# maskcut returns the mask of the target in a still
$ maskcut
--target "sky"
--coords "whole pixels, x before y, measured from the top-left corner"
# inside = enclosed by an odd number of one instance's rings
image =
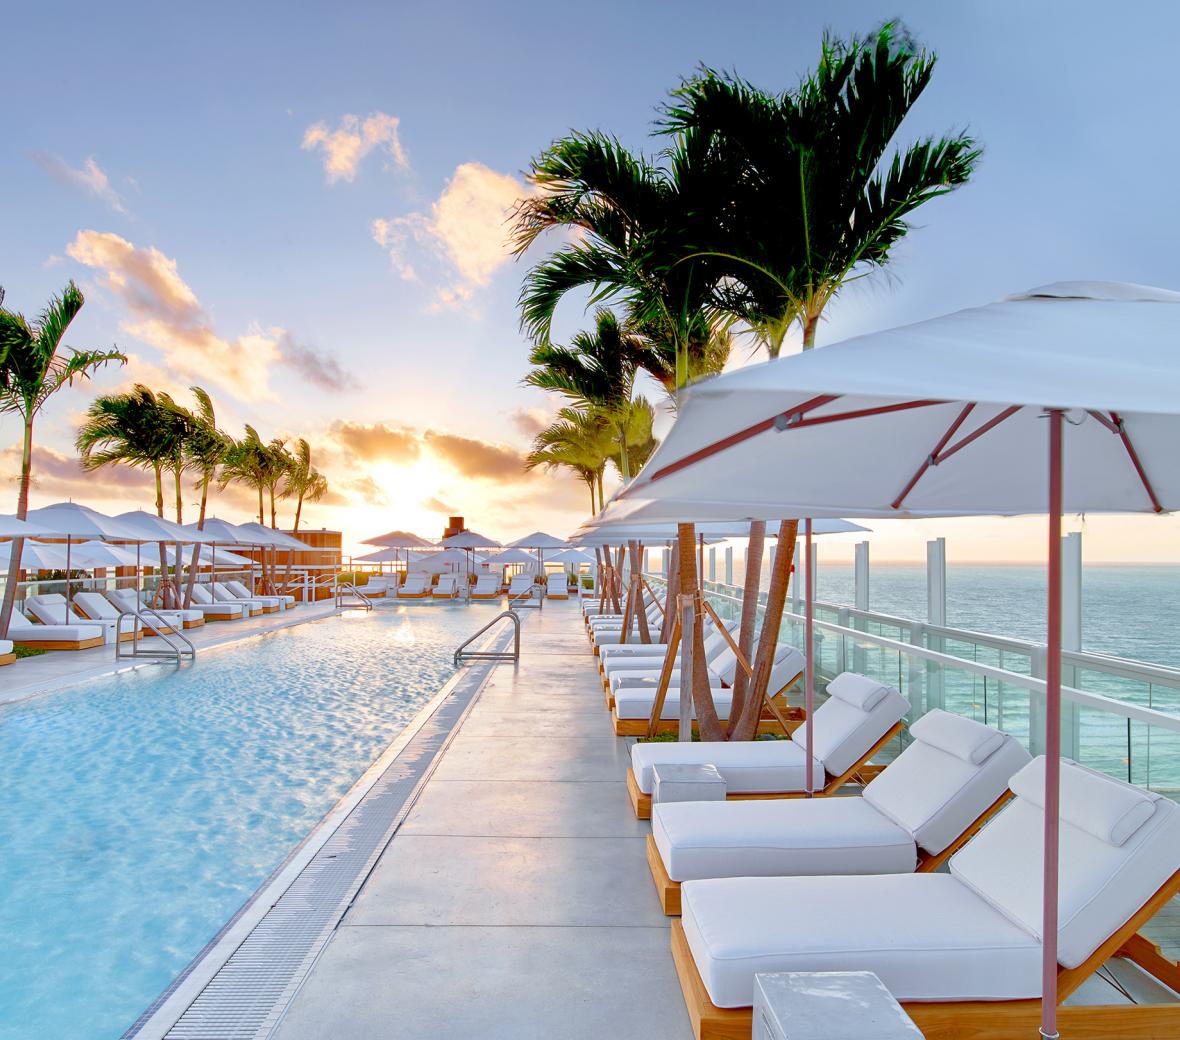
[[[143,474],[114,468],[82,476],[71,444],[92,397],[140,382],[186,399],[189,385],[205,386],[227,431],[251,422],[264,437],[307,437],[332,492],[304,511],[304,526],[343,529],[346,549],[392,527],[438,537],[449,513],[502,540],[539,528],[565,535],[587,515],[587,490],[574,478],[522,470],[522,454],[558,403],[522,384],[529,349],[515,307],[523,274],[543,251],[515,260],[506,247],[506,214],[526,192],[529,160],[568,130],[604,129],[634,149],[656,150],[651,121],[666,93],[702,64],[734,71],[769,90],[789,89],[815,62],[822,32],[863,33],[896,16],[940,58],[932,82],[900,132],[899,141],[966,128],[984,144],[984,158],[972,184],[923,208],[888,271],[857,283],[832,304],[818,343],[938,315],[1053,281],[1095,278],[1180,287],[1172,184],[1180,155],[1174,124],[1174,41],[1180,33],[1180,5],[1139,1],[1121,18],[1099,2],[936,2],[714,3],[599,0],[591,9],[542,3],[38,3],[5,12],[6,57],[0,72],[5,131],[0,137],[0,278],[10,307],[33,315],[73,277],[88,299],[66,342],[80,348],[119,346],[132,360],[56,396],[37,422],[34,506],[70,497],[102,509],[153,508],[154,493]],[[1043,519],[873,522],[874,559],[924,559],[927,538],[945,535],[952,560],[1043,560]],[[1180,561],[1180,523],[1175,518],[1071,518],[1091,561]],[[15,417],[0,415],[0,510],[15,509],[20,434]],[[588,322],[582,297],[562,304],[554,337],[562,342]],[[251,519],[250,494],[231,487],[210,508],[230,520]],[[850,557],[853,537],[825,540],[824,555]],[[741,341],[731,364],[758,361]],[[186,520],[194,516],[196,492],[185,490]]]

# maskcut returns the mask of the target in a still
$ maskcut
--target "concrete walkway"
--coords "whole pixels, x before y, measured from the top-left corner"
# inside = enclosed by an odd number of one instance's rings
[[[606,1037],[684,1040],[692,1035],[669,954],[669,935],[644,858],[646,826],[633,818],[624,786],[628,743],[613,736],[576,602],[550,605],[526,621],[520,666],[498,666],[403,824],[390,843],[276,1032],[279,1040],[333,1040],[560,1037],[564,1040],[602,1040]]]

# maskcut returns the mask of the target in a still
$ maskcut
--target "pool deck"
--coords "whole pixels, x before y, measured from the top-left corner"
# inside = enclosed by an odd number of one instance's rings
[[[568,1040],[600,1040],[604,1037],[686,1040],[692,1035],[669,953],[669,922],[661,912],[645,861],[646,824],[633,819],[625,789],[628,743],[613,736],[577,603],[551,603],[525,621],[521,663],[497,667],[273,1035],[281,1040],[471,1037],[555,1036]]]
[[[0,704],[26,699],[131,668],[159,663],[124,659],[116,662],[114,644],[77,651],[49,651],[38,656],[19,659],[13,664],[0,668]],[[226,645],[308,621],[322,619],[336,613],[335,600],[297,606],[280,614],[263,615],[238,621],[210,622],[184,633],[198,651]],[[150,637],[144,640],[145,648],[162,646],[162,640]]]

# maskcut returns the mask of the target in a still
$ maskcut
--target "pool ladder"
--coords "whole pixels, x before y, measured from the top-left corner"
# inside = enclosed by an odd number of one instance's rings
[[[363,593],[351,582],[339,582],[336,587],[335,599],[337,609],[363,609],[371,612],[374,608],[371,599]],[[347,598],[355,596],[355,600]]]
[[[194,661],[196,656],[195,646],[183,633],[183,619],[177,615],[178,629],[151,607],[143,607],[137,610],[122,611],[116,620],[115,637],[115,660],[132,659],[173,659],[178,666],[185,660]],[[133,619],[131,646],[130,652],[123,651],[123,622],[125,618]],[[157,637],[167,649],[140,646],[144,633]]]
[[[521,628],[519,615],[511,608],[500,613],[461,644],[455,651],[453,657],[454,665],[457,667],[466,661],[482,660],[489,661],[507,661],[518,662],[520,657]],[[466,648],[504,619],[511,619],[514,629],[512,651],[491,651],[467,650]]]

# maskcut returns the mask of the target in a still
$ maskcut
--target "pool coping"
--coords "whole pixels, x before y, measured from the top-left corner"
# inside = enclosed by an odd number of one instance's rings
[[[405,811],[414,803],[454,735],[477,700],[497,664],[493,661],[479,661],[459,668],[369,766],[348,791],[325,814],[206,945],[127,1029],[120,1040],[163,1040],[284,895],[289,890],[346,821],[364,801],[422,729],[466,680],[474,684],[464,707],[454,719],[431,760],[406,799]],[[491,648],[506,642],[507,633],[492,633],[481,644],[481,648]],[[373,853],[374,863],[388,842],[389,838]],[[338,920],[344,916],[348,903],[340,907]],[[357,879],[357,889],[364,882],[364,876]]]

